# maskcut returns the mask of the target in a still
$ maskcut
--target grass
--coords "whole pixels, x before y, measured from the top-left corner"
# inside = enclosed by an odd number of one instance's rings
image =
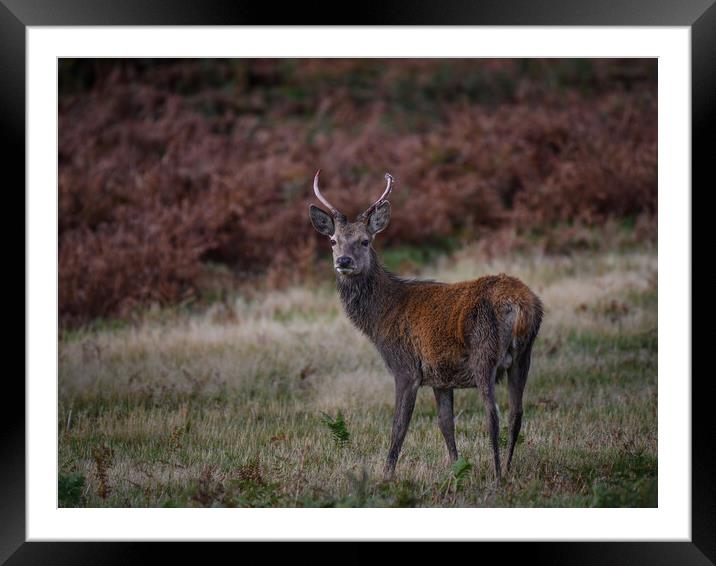
[[[451,467],[438,427],[432,391],[422,388],[393,482],[380,481],[389,440],[393,397],[393,382],[371,344],[351,326],[342,312],[334,290],[324,286],[267,293],[248,301],[240,297],[203,310],[123,325],[107,325],[61,335],[59,353],[59,505],[64,506],[116,507],[235,506],[328,507],[387,506],[648,507],[657,505],[657,250],[647,245],[637,250],[596,253],[588,250],[564,256],[526,256],[487,261],[471,246],[436,258],[419,270],[419,276],[455,281],[503,271],[524,279],[542,298],[547,309],[525,394],[524,423],[511,472],[498,490],[492,484],[492,462],[483,409],[474,389],[455,392],[456,434],[461,460]],[[503,441],[506,437],[507,392],[503,383],[498,388]]]

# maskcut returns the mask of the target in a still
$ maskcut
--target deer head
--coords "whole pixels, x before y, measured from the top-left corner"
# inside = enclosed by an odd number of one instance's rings
[[[315,229],[320,233],[329,237],[332,248],[335,270],[342,276],[348,277],[367,273],[371,266],[371,247],[375,235],[387,227],[390,217],[390,203],[386,200],[391,191],[394,180],[390,174],[386,173],[387,186],[380,198],[376,201],[353,222],[349,222],[346,216],[339,211],[321,194],[318,184],[320,170],[315,174],[313,186],[315,195],[329,210],[331,214],[314,205],[310,205],[309,212],[311,221]]]

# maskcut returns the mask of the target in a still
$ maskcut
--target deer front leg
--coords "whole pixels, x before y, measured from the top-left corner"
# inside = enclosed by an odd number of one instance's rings
[[[395,410],[391,438],[391,443],[387,459],[384,470],[384,480],[390,480],[393,476],[397,462],[413,411],[420,383],[419,380],[396,379],[396,391]]]
[[[457,461],[458,455],[455,440],[455,427],[453,405],[453,389],[447,389],[433,388],[438,411],[438,424],[445,441],[451,462]]]

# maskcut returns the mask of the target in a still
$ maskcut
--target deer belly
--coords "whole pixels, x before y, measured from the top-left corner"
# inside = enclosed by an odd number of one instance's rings
[[[473,374],[466,365],[462,365],[440,364],[436,366],[430,366],[422,365],[423,375],[422,385],[439,388],[471,388],[476,386]]]

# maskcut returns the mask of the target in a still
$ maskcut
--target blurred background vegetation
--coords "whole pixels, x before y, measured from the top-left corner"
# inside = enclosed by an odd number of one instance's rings
[[[600,245],[598,232],[608,224],[628,227],[631,241],[656,241],[657,185],[657,61],[653,59],[210,59],[60,59],[59,66],[59,303],[61,326],[74,327],[97,319],[130,318],[150,305],[203,304],[240,289],[275,288],[330,279],[328,245],[311,228],[307,214],[313,173],[320,167],[325,195],[351,216],[365,208],[384,189],[383,172],[396,176],[392,224],[378,243],[391,249],[386,259],[396,270],[477,241],[488,256],[528,249],[563,255],[576,248]]]

